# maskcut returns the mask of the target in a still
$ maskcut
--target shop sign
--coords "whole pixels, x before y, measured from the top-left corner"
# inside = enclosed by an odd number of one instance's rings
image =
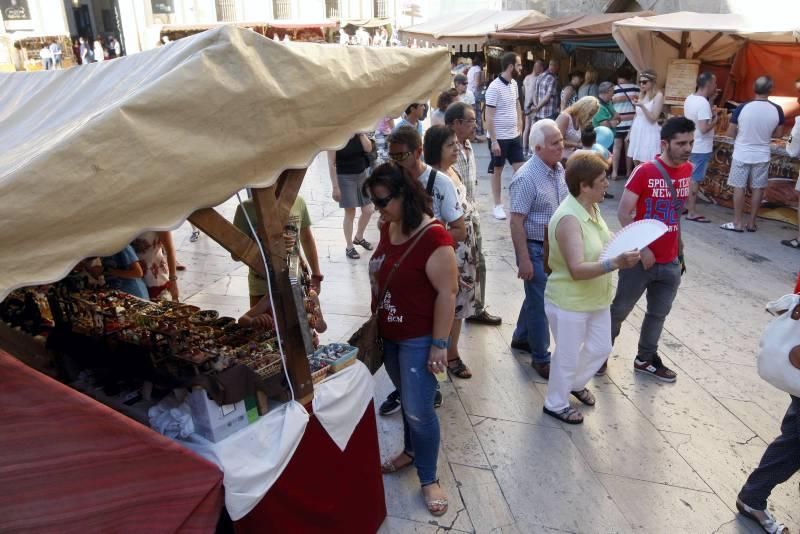
[[[0,0],[0,17],[3,21],[4,26],[6,31],[10,32],[22,30],[34,30],[28,3],[28,0]]]
[[[153,15],[160,14],[172,14],[175,12],[174,7],[174,0],[151,0],[151,6]]]

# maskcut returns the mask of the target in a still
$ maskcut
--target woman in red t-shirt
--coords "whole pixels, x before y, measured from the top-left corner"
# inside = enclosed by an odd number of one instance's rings
[[[416,466],[428,510],[437,517],[447,512],[447,497],[437,480],[436,469],[440,437],[439,423],[433,404],[437,381],[434,373],[446,372],[448,339],[454,316],[458,276],[453,240],[441,223],[433,219],[429,198],[418,180],[407,176],[395,163],[387,163],[377,167],[363,188],[381,214],[380,242],[370,261],[369,267],[372,290],[372,309],[378,311],[380,333],[384,343],[384,363],[391,380],[400,393],[404,427],[404,452],[382,465],[383,473],[391,473],[412,465]]]

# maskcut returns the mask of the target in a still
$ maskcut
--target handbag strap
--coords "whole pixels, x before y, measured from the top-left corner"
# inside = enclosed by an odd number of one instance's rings
[[[381,295],[376,308],[376,312],[381,308],[383,301],[388,290],[389,284],[393,276],[398,269],[403,260],[409,255],[424,234],[436,221],[433,220],[420,230],[410,245],[393,266],[386,279],[386,282],[383,291],[378,293]]]
[[[426,191],[429,196],[433,196],[433,191],[435,184],[435,180],[437,173],[436,169],[431,168],[431,172],[429,173],[429,177],[426,186]]]

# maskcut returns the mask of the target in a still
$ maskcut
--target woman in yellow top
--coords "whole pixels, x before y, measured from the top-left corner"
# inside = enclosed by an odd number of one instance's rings
[[[548,228],[550,274],[545,289],[545,309],[555,342],[544,412],[566,423],[579,424],[583,422],[583,415],[569,404],[570,393],[585,405],[594,406],[595,398],[585,386],[607,358],[612,350],[610,308],[613,297],[611,271],[635,266],[640,260],[639,251],[629,251],[609,260],[599,261],[599,257],[611,235],[598,207],[608,187],[606,175],[608,165],[598,154],[580,150],[567,161],[565,179],[570,192],[552,216]]]

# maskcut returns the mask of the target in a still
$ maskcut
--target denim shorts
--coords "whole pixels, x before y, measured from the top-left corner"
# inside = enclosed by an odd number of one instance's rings
[[[693,166],[692,179],[695,182],[700,183],[704,181],[707,169],[714,153],[711,152],[707,153],[691,153],[689,160]]]

